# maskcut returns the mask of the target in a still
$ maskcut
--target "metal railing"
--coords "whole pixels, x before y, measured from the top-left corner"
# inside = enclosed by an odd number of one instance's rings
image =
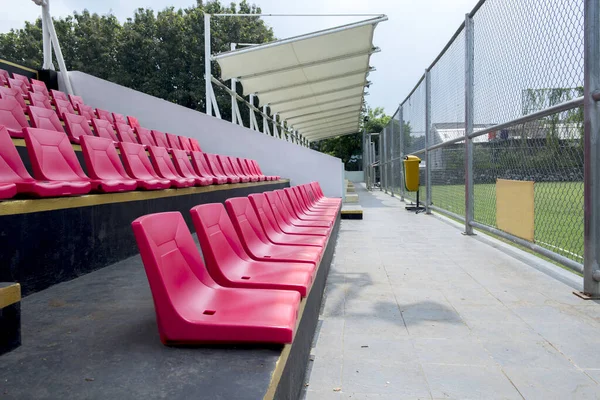
[[[380,180],[382,189],[394,196],[415,200],[415,193],[405,192],[402,160],[408,154],[422,158],[420,195],[428,212],[435,210],[465,222],[465,234],[473,234],[473,227],[488,232],[527,248],[584,275],[584,292],[600,297],[600,184],[600,153],[598,101],[600,97],[600,7],[597,0],[563,0],[507,2],[500,0],[481,0],[465,19],[451,39],[400,105],[379,137]],[[526,240],[498,228],[496,217],[496,183],[498,179],[534,181],[534,225],[533,240]]]

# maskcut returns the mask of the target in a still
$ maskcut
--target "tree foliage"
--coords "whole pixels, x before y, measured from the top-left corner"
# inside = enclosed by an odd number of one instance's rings
[[[204,12],[257,14],[261,12],[260,8],[245,1],[224,6],[218,1],[204,2],[198,0],[195,5],[184,9],[169,7],[157,12],[148,8],[138,8],[132,17],[121,24],[113,14],[100,15],[84,10],[54,21],[55,26],[65,61],[68,70],[78,70],[193,109],[205,111],[204,56]],[[274,40],[273,31],[258,17],[243,18],[229,17],[212,18],[211,29],[211,45],[213,53],[228,51],[231,43],[262,43]],[[13,62],[40,69],[43,60],[41,19],[33,23],[27,22],[23,28],[0,34],[0,55]],[[222,117],[230,120],[230,97],[226,92],[215,89]],[[242,107],[242,118],[247,121],[248,111]],[[218,66],[213,63],[213,73],[218,73]]]

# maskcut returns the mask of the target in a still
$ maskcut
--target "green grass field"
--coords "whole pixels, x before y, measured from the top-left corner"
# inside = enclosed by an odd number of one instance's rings
[[[539,245],[578,262],[583,262],[584,217],[583,212],[583,182],[553,182],[551,183],[535,183],[534,189],[535,201],[535,242]],[[496,227],[496,207],[495,184],[479,184],[474,186],[475,202],[475,220],[480,223]],[[464,185],[433,185],[432,190],[432,202],[436,206],[460,215],[464,216]],[[420,193],[421,199],[425,199],[425,191],[423,186]]]

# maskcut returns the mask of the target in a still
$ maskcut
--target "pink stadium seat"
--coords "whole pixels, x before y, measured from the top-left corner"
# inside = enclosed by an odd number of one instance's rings
[[[164,133],[156,130],[152,130],[152,137],[153,137],[157,147],[170,148],[170,146],[168,145],[166,137]]]
[[[212,184],[223,184],[227,182],[227,177],[223,176],[215,176],[210,169],[206,161],[206,159],[203,153],[195,151],[193,151],[191,155],[191,161],[195,171],[198,175],[206,178],[210,180]]]
[[[239,166],[237,162],[237,158],[233,157],[222,156],[225,161],[225,162],[229,162],[232,170],[236,176],[239,176],[241,181],[244,182],[257,181],[257,179],[255,180],[250,176],[247,175],[243,173]]]
[[[85,135],[81,137],[81,145],[87,170],[90,177],[93,188],[102,192],[119,192],[136,190],[137,182],[129,177],[126,173],[117,153],[112,140],[104,138]]]
[[[9,197],[13,190],[12,185],[16,185],[16,192],[31,195],[38,197],[50,197],[70,195],[83,193],[78,182],[74,183],[63,181],[37,181],[30,176],[25,167],[5,127],[0,126],[0,187],[4,187],[3,198]]]
[[[313,209],[309,209],[305,204],[304,200],[299,192],[299,188],[297,186],[292,188],[285,188],[283,189],[296,213],[300,217],[310,217],[310,220],[325,220],[330,221],[334,219],[337,214],[337,210],[329,209],[324,209],[322,208],[317,210]]]
[[[9,75],[8,71],[4,70],[5,69],[0,69],[0,85],[7,85],[8,83],[8,79],[10,79],[10,75]]]
[[[268,180],[266,176],[261,174],[257,172],[252,162],[252,160],[248,159],[244,159],[244,163],[245,163],[248,170],[250,172],[259,178],[259,181],[264,181]]]
[[[27,109],[27,104],[26,106],[25,100],[19,88],[11,88],[0,86],[0,99],[12,98],[19,103],[24,113]]]
[[[116,125],[117,136],[119,140],[119,141],[124,142],[134,143],[138,143],[137,139],[132,129],[129,125],[126,124],[121,122],[117,122]]]
[[[300,294],[294,291],[253,289],[227,288],[218,285],[208,273],[199,252],[182,216],[177,211],[142,216],[131,223],[152,293],[160,338],[163,344],[185,344],[246,342],[291,343],[294,336],[300,298]]]
[[[251,162],[254,166],[257,173],[263,175],[264,175],[257,161],[255,160],[251,160]],[[265,175],[267,178],[267,180],[279,180],[280,178],[280,176],[269,176]]]
[[[287,233],[291,233],[292,229],[296,233],[308,233],[321,235],[324,233],[328,234],[330,230],[328,227],[323,227],[313,221],[302,221],[293,216],[288,209],[282,202],[278,194],[275,191],[265,192],[268,202],[276,217],[281,230]],[[299,230],[295,228],[311,228],[309,229],[303,229]],[[286,229],[289,225],[290,230]]]
[[[125,117],[121,114],[115,113],[113,112],[112,114],[115,125],[119,124],[119,123],[127,125],[127,121]]]
[[[192,150],[193,151],[190,140],[188,137],[183,136],[179,136],[179,142],[182,150],[186,151],[186,153],[191,154]]]
[[[96,113],[99,119],[105,120],[109,122],[114,126],[115,123],[114,118],[111,112],[102,109],[96,108]]]
[[[81,96],[73,95],[68,95],[68,98],[72,105],[74,109],[76,109],[78,105],[85,105],[83,98]]]
[[[67,133],[71,142],[79,145],[81,136],[94,136],[88,121],[85,117],[81,115],[70,114],[66,113],[65,116],[65,130]]]
[[[117,144],[120,151],[124,166],[128,175],[137,180],[138,188],[148,190],[155,190],[166,189],[170,187],[171,183],[169,180],[160,178],[156,173],[147,155],[146,151],[142,145],[131,143],[125,143],[121,142]]]
[[[211,184],[213,180],[206,178],[202,177],[196,174],[187,154],[184,150],[170,149],[169,152],[171,153],[173,162],[178,174],[185,178],[189,178],[194,180],[196,186],[207,186]]]
[[[286,245],[276,245],[269,241],[247,196],[238,198],[231,198],[225,201],[226,208],[234,228],[241,241],[245,251],[252,259],[262,261],[299,262],[312,263],[316,266],[319,264],[322,252],[322,248],[318,247]]]
[[[26,97],[29,90],[29,89],[25,83],[25,82],[15,79],[8,79],[8,84],[9,88],[11,88],[18,89],[23,97]]]
[[[161,147],[149,146],[148,149],[150,154],[150,158],[155,171],[161,177],[170,180],[173,187],[180,188],[190,187],[195,185],[195,179],[191,178],[185,178],[179,175],[171,159],[167,149]]]
[[[32,106],[28,106],[28,114],[30,119],[31,127],[37,128],[51,130],[64,133],[63,127],[58,116],[54,110],[38,107]]]
[[[235,176],[231,175],[226,175],[217,157],[217,155],[208,153],[203,153],[205,157],[206,162],[210,169],[213,174],[219,178],[224,176],[226,179],[226,183],[239,183],[239,178]]]
[[[217,203],[196,206],[190,210],[207,268],[212,278],[220,285],[228,287],[247,288],[293,290],[299,292],[302,297],[306,296],[312,284],[315,270],[315,266],[307,263],[284,263],[252,260],[245,251],[222,204]]]
[[[200,146],[198,141],[195,139],[191,138],[189,139],[192,147],[192,151],[195,151],[202,152],[202,150]]]
[[[220,167],[224,175],[228,177],[228,182],[233,183],[238,183],[242,181],[241,177],[237,176],[232,170],[231,165],[227,156],[219,155],[215,155],[216,162]]]
[[[23,138],[24,136],[23,131],[22,133],[23,128],[29,127],[29,124],[21,106],[13,97],[0,99],[0,124],[6,127],[11,137],[18,138]]]
[[[44,83],[43,81],[33,78],[30,79],[33,89],[33,86],[38,85],[36,86],[41,86],[46,87],[45,81]]]
[[[339,208],[339,203],[338,202],[327,204],[328,203],[319,204],[316,200],[316,198],[313,192],[310,184],[300,185],[301,186],[294,187],[300,194],[304,200],[306,207],[310,210],[334,210],[336,215]]]
[[[182,150],[182,148],[179,142],[178,136],[169,133],[165,133],[168,145],[168,148],[179,149],[177,150]]]
[[[50,94],[53,100],[58,100],[69,101],[66,93],[57,90],[51,89],[50,92]]]
[[[150,130],[145,128],[143,128],[138,125],[138,126],[133,128],[135,133],[137,134],[138,141],[143,145],[148,146],[156,146],[156,143],[153,138]]]
[[[83,171],[71,144],[67,136],[64,132],[59,132],[42,129],[26,128],[24,131],[26,146],[34,173],[34,177],[39,180],[66,182],[71,185],[72,194],[81,194],[88,193],[91,188],[90,180]]]
[[[127,116],[127,120],[129,124],[132,128],[137,128],[141,127],[141,126],[137,118],[132,116]]]
[[[262,177],[252,172],[250,170],[247,165],[246,160],[246,159],[241,158],[237,158],[236,160],[237,162],[239,167],[244,174],[250,177],[252,182],[264,181],[264,177]]]
[[[60,116],[60,118],[64,120],[64,115],[68,113],[69,114],[76,114],[74,109],[70,102],[70,101],[57,98],[53,98],[53,103],[56,109],[56,113]]]
[[[112,124],[107,120],[92,118],[92,127],[93,125],[95,135],[101,137],[108,138],[114,141],[114,142],[118,142],[119,140],[116,135],[113,128]]]
[[[0,200],[9,199],[13,197],[17,194],[17,188],[16,184],[12,183],[0,183]]]
[[[79,115],[84,116],[88,121],[90,124],[92,119],[96,118],[96,116],[94,110],[91,106],[89,106],[82,104],[77,104],[73,107],[79,112]]]
[[[326,218],[312,216],[308,216],[300,212],[297,212],[296,209],[292,203],[289,198],[283,190],[275,190],[275,192],[279,197],[283,205],[288,211],[292,218],[292,223],[304,226],[319,227],[324,228],[328,228],[332,225],[332,221],[330,218],[324,219]]]
[[[32,84],[32,92],[37,93],[41,93],[45,95],[46,97],[50,97],[49,94],[47,87],[44,85]]]
[[[42,93],[36,92],[29,92],[28,95],[30,105],[45,108],[54,111],[51,104],[50,100],[47,96]]]
[[[259,194],[250,194],[248,197],[257,215],[263,229],[267,237],[272,243],[279,244],[312,246],[325,247],[327,236],[316,236],[292,234],[287,234],[282,231],[278,225],[271,209],[266,201],[265,195],[261,193]]]
[[[27,89],[27,91],[30,91],[31,89],[31,83],[28,77],[23,75],[19,74],[13,72],[13,79],[20,81],[24,83]]]
[[[335,204],[340,205],[342,202],[342,200],[338,198],[329,198],[325,197],[322,191],[318,182],[313,182],[310,184],[317,198],[318,203],[323,204]]]

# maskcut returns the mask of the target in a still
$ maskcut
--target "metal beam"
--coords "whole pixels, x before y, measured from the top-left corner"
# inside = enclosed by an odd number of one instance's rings
[[[324,117],[313,118],[294,124],[294,126],[299,125],[297,126],[307,123],[317,122],[325,120],[329,120],[332,116],[323,116]],[[357,114],[357,116],[360,112],[360,110],[353,110],[351,111],[334,114],[333,116],[340,116],[344,115],[347,116],[351,114]]]
[[[364,88],[364,86],[371,84],[367,80],[367,82],[359,84],[351,85],[340,88],[330,90],[322,92],[314,93],[289,99],[269,103],[270,106],[280,105],[283,104],[300,100],[308,99],[320,96],[337,93],[343,91],[358,88]]]
[[[307,116],[311,116],[326,113],[324,112],[329,112],[338,110],[349,109],[354,109],[361,110],[355,105],[348,105],[335,108],[320,111],[308,113],[291,117],[285,119],[291,124],[291,122],[289,121],[299,118]],[[362,103],[361,106],[362,108]]]
[[[308,108],[324,105],[337,103],[345,100],[349,100],[356,99],[357,102],[361,102],[361,98],[360,98],[355,95],[350,95],[352,96],[347,96],[337,99],[327,101],[313,104],[306,106],[283,110],[278,110],[278,112],[282,114],[296,111],[301,110],[310,109]]]
[[[300,130],[320,126],[327,125],[333,122],[338,122],[342,120],[348,120],[359,117],[359,113],[354,112],[348,115],[343,115],[341,116],[337,115],[333,116],[329,119],[324,120],[311,123],[307,125],[302,124],[294,125],[294,128]]]
[[[307,132],[304,132],[304,135],[308,137],[318,135],[322,133],[326,133],[336,131],[345,130],[346,128],[350,129],[353,128],[358,129],[358,123],[346,123],[342,124],[323,129],[316,130]]]
[[[350,130],[348,131],[331,134],[327,134],[320,136],[308,137],[307,139],[310,141],[315,141],[324,139],[332,137],[343,136],[353,134],[357,132],[356,130]]]

